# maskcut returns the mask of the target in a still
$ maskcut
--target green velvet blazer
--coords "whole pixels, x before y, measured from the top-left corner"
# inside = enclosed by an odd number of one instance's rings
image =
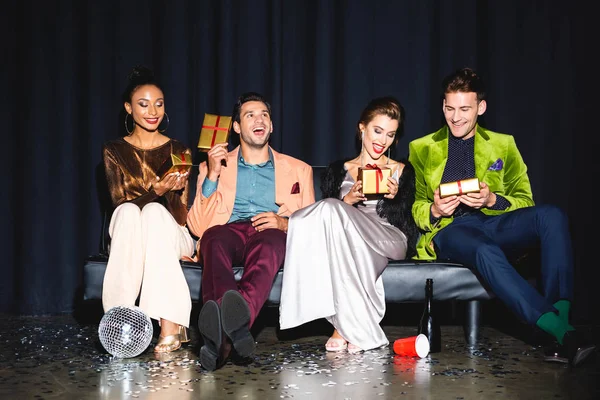
[[[517,147],[513,136],[494,132],[483,128],[477,125],[474,145],[476,176],[481,182],[485,182],[489,187],[491,191],[506,198],[510,203],[510,207],[504,210],[494,210],[483,208],[482,212],[488,215],[495,215],[521,208],[534,205],[530,182],[527,172],[527,167]],[[436,132],[409,142],[409,160],[415,169],[416,183],[415,201],[412,209],[412,213],[417,225],[422,232],[417,245],[417,254],[413,259],[431,260],[436,258],[432,240],[439,231],[453,222],[453,217],[441,218],[433,225],[430,220],[430,208],[433,203],[434,191],[439,187],[448,157],[448,126],[444,127]]]

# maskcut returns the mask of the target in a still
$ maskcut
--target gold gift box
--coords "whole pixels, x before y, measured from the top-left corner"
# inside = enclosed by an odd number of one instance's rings
[[[389,193],[387,182],[387,178],[391,176],[391,169],[386,167],[381,167],[375,168],[368,166],[358,168],[358,180],[362,180],[362,194],[384,194]]]
[[[202,151],[208,151],[216,144],[227,143],[228,137],[232,122],[232,116],[223,116],[211,114],[205,114],[204,119],[200,133],[199,141],[197,147]]]
[[[442,198],[454,195],[459,195],[469,193],[479,192],[480,190],[479,182],[478,178],[472,178],[468,179],[440,184],[439,188],[439,192],[440,198]]]
[[[175,154],[171,154],[171,158],[170,163],[166,161],[166,166],[168,166],[168,170],[161,175],[161,179],[168,175],[168,174],[178,172],[182,174],[190,171],[192,166],[192,157],[190,153],[185,152],[183,153]]]

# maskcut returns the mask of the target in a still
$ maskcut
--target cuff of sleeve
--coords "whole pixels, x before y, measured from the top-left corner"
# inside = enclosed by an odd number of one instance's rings
[[[430,214],[429,219],[431,226],[434,227],[438,224],[442,217],[434,217],[430,209]]]
[[[147,193],[154,199],[156,199],[160,197],[161,196],[157,194],[154,189],[152,185]]]
[[[207,178],[203,181],[202,186],[202,195],[206,198],[210,197],[216,190],[217,188],[217,182],[215,181],[210,180]]]
[[[510,207],[511,204],[507,199],[500,195],[496,194],[496,200],[495,204],[491,207],[488,209],[495,210],[504,210]]]

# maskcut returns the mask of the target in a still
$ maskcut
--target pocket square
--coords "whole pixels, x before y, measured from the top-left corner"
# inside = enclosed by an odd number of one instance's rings
[[[497,171],[502,170],[503,166],[503,160],[499,158],[488,168],[488,170],[493,171]]]
[[[292,187],[291,194],[296,194],[300,193],[300,191],[299,182],[296,182]]]

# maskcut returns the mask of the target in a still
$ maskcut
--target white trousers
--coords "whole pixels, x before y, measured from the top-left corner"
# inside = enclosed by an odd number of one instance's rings
[[[135,306],[136,299],[140,296],[139,307],[151,318],[159,320],[162,318],[186,327],[190,326],[191,298],[189,289],[179,262],[182,256],[192,256],[195,244],[186,227],[179,225],[165,207],[157,203],[149,203],[141,210],[136,204],[124,203],[115,209],[112,216],[109,229],[111,241],[109,258],[104,278],[102,299],[105,312],[115,306]]]

